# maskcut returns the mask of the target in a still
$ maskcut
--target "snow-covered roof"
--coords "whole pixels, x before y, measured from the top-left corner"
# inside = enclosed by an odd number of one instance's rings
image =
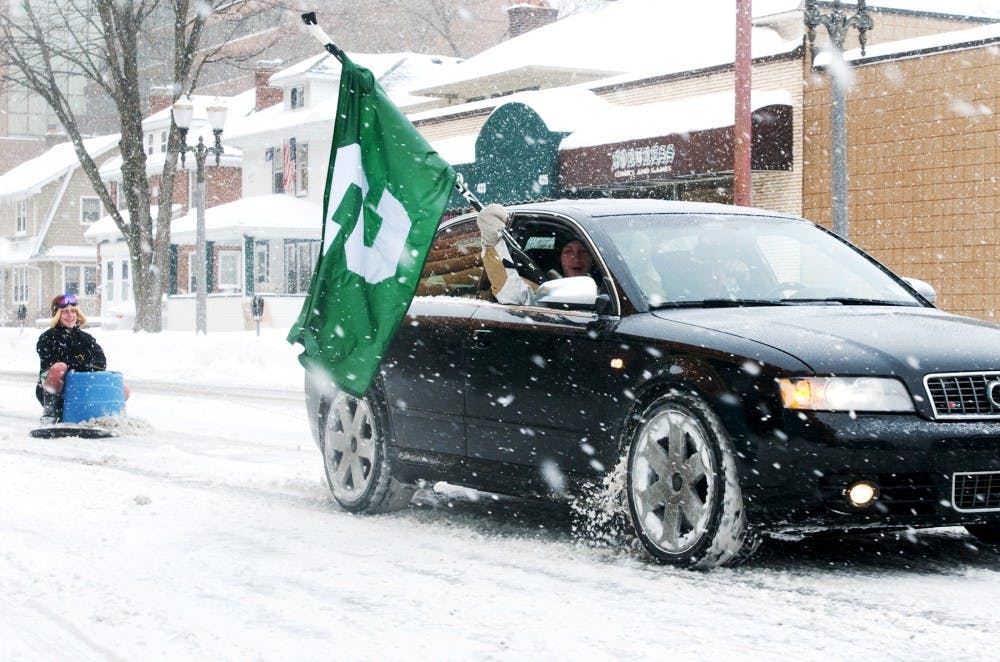
[[[68,141],[56,145],[44,153],[15,167],[0,177],[0,198],[24,197],[38,193],[47,184],[63,176],[80,165],[73,144]],[[84,147],[91,156],[96,159],[118,145],[120,136],[116,134],[83,140]]]
[[[868,60],[902,56],[910,53],[917,54],[924,54],[928,51],[936,51],[947,50],[952,47],[983,44],[1000,40],[1000,22],[971,28],[882,43],[867,47],[863,57],[859,48],[845,51],[844,58],[848,61]],[[815,62],[815,66],[825,66],[829,61],[829,53],[819,53]]]
[[[402,52],[385,54],[350,53],[352,61],[370,70],[391,100],[398,106],[404,107],[428,101],[426,97],[414,95],[410,91],[422,81],[430,80],[439,70],[453,68],[459,60],[442,56]],[[330,123],[331,128],[338,100],[334,96],[326,99],[313,100],[304,108],[289,109],[281,103],[250,114],[227,129],[223,138],[235,139],[246,136],[273,132],[318,122]],[[272,85],[290,84],[305,72],[322,72],[334,81],[339,79],[341,66],[339,61],[330,54],[325,53],[273,74],[270,80]]]
[[[338,59],[329,53],[325,51],[313,56],[271,75],[268,83],[273,86],[281,87],[295,83],[302,79],[313,77],[320,78],[339,79],[341,65]],[[348,53],[351,60],[371,71],[374,77],[378,80],[408,59],[422,57],[417,54],[406,52],[376,54],[370,53]]]
[[[248,236],[260,239],[280,239],[284,238],[319,239],[321,235],[322,221],[322,206],[307,199],[284,194],[270,194],[244,198],[228,203],[205,209],[206,241],[233,241]],[[193,244],[196,239],[196,210],[191,210],[188,214],[174,220],[171,225],[171,242],[177,244]]]
[[[84,233],[85,239],[98,243],[102,241],[113,241],[122,238],[122,235],[110,213],[104,216],[90,226]],[[150,213],[155,225],[155,221],[158,215],[158,205],[150,205]],[[120,212],[126,224],[130,223],[130,215],[128,209],[122,209]],[[173,209],[175,213],[179,212],[182,206],[178,204],[174,204]]]
[[[577,83],[632,72],[659,74],[697,69],[734,62],[735,8],[731,0],[704,0],[690,3],[666,2],[662,0],[618,0],[606,4],[597,11],[576,14],[505,41],[457,65],[449,75],[422,89],[414,90],[418,94],[466,98],[530,87],[548,79],[548,85]],[[801,40],[786,41],[771,27],[755,27],[753,33],[753,56],[758,57],[786,52],[800,46]]]
[[[1000,19],[1000,4],[994,0],[924,0],[871,0],[868,4],[869,8],[877,9],[882,8],[954,16],[962,16],[976,18]],[[762,0],[754,0],[755,4]]]
[[[27,262],[30,258],[33,252],[34,242],[29,239],[16,239],[12,240],[4,237],[0,237],[0,264],[19,264]]]

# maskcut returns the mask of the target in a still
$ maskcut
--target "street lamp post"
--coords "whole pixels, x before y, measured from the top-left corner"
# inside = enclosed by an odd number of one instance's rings
[[[844,73],[846,65],[843,59],[843,53],[846,36],[852,27],[858,29],[862,55],[864,56],[867,38],[866,33],[873,28],[874,23],[867,9],[865,0],[858,0],[856,13],[849,17],[842,7],[840,0],[833,0],[831,14],[822,14],[817,5],[817,0],[805,0],[804,21],[807,28],[810,45],[815,58],[815,28],[820,25],[826,28],[831,44],[830,50],[832,59],[829,69],[831,76],[831,199],[833,219],[833,232],[847,239],[849,231],[848,210],[847,139],[846,116],[846,90],[847,82]]]
[[[203,137],[199,135],[198,142],[195,146],[187,146],[186,137],[192,121],[194,108],[189,97],[182,97],[172,106],[173,116],[180,133],[180,151],[182,167],[185,163],[185,157],[188,150],[194,154],[196,163],[196,185],[195,189],[196,221],[196,333],[207,334],[207,261],[205,221],[205,207],[206,199],[204,169],[207,155],[214,154],[216,167],[220,165],[220,158],[224,151],[221,139],[227,111],[224,105],[207,106],[208,121],[214,134],[214,146],[209,147],[204,144]]]

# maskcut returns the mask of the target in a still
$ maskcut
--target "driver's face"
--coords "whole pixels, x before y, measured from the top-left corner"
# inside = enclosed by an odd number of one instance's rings
[[[562,271],[564,277],[581,276],[588,276],[593,265],[593,259],[586,247],[578,240],[575,239],[568,242],[563,248],[560,255],[560,260]]]

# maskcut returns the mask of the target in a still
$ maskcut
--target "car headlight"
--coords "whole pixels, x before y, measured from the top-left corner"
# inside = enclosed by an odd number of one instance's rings
[[[801,410],[887,412],[906,412],[914,410],[912,399],[903,383],[893,378],[861,377],[799,377],[778,379],[783,404],[786,409]]]

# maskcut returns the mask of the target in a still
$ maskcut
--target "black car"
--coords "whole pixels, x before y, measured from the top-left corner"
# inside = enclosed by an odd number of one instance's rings
[[[594,255],[592,277],[552,278],[539,287],[534,305],[505,305],[494,301],[484,272],[475,215],[442,222],[425,265],[415,298],[366,397],[359,400],[311,381],[306,387],[310,418],[334,498],[349,512],[379,512],[406,505],[417,480],[444,481],[495,493],[570,500],[592,485],[620,485],[634,531],[656,561],[705,568],[744,560],[755,550],[761,535],[833,529],[846,530],[962,525],[985,542],[1000,542],[1000,327],[935,309],[933,288],[920,281],[902,279],[851,244],[805,219],[747,208],[654,200],[575,200],[512,207],[508,231],[522,249],[512,257],[526,275],[558,269],[557,247],[575,237]]]

